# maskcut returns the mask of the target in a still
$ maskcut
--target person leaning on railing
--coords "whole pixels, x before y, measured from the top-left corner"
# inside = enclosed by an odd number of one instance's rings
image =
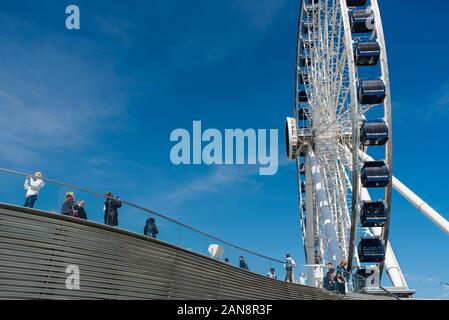
[[[39,195],[39,191],[45,186],[45,182],[42,179],[42,173],[38,171],[36,172],[35,172],[33,177],[27,176],[25,181],[24,184],[24,188],[26,191],[26,197],[25,202],[23,206],[25,207],[34,208],[34,205]]]

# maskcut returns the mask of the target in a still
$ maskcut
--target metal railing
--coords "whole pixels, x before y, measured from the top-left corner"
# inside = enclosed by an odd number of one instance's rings
[[[139,233],[139,229],[143,229],[146,219],[153,216],[163,220],[157,221],[159,231],[158,240],[186,249],[208,257],[208,247],[212,244],[217,244],[224,249],[221,259],[223,263],[225,258],[234,259],[227,263],[239,266],[237,258],[243,255],[251,271],[265,276],[273,267],[276,271],[278,280],[285,280],[284,274],[279,274],[280,271],[284,271],[284,261],[254,251],[232,243],[188,225],[173,218],[123,199],[119,199],[124,207],[119,209],[120,215],[126,217],[120,227],[128,231]],[[57,214],[59,210],[55,209],[62,205],[65,193],[69,191],[77,191],[76,198],[85,200],[89,220],[98,223],[103,223],[101,217],[102,213],[103,201],[109,197],[101,193],[50,178],[42,177],[42,180],[46,182],[46,186],[41,190],[35,208]],[[323,288],[336,293],[360,292],[366,279],[356,274],[337,269],[333,275],[322,265],[311,266],[297,264],[295,272],[296,276],[295,282],[307,286]],[[4,168],[0,168],[0,202],[18,204],[25,199],[25,193],[20,191],[25,179],[32,174]],[[334,276],[334,285],[328,287],[325,283],[328,276]],[[344,274],[340,280],[340,285],[338,285],[338,274]]]

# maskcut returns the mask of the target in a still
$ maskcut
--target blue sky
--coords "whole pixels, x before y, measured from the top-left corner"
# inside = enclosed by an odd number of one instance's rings
[[[166,214],[219,237],[280,259],[289,251],[299,263],[304,263],[297,207],[295,165],[286,161],[283,134],[284,119],[293,113],[294,70],[296,23],[299,1],[275,0],[167,1],[2,1],[0,7],[0,116],[1,166],[26,171],[42,170],[46,176],[104,192],[111,190],[120,196]],[[449,48],[448,35],[443,24],[449,4],[440,0],[437,10],[427,10],[424,19],[419,1],[413,0],[404,5],[401,1],[380,1],[390,62],[394,126],[394,174],[448,218],[449,204],[446,193],[449,173],[445,165],[449,160],[446,141],[449,116],[449,62],[445,54]],[[177,128],[191,128],[193,120],[202,120],[204,128],[252,128],[279,129],[280,167],[276,176],[258,176],[257,168],[245,166],[173,166],[170,161],[170,132]],[[393,200],[391,240],[410,287],[418,290],[418,297],[441,297],[440,281],[449,282],[448,238],[395,192]],[[65,27],[65,7],[73,2],[81,9],[81,31],[68,31]],[[139,213],[121,210],[122,225],[140,232],[145,217]],[[61,196],[65,190],[53,190],[49,186],[40,198],[40,206],[59,208],[53,195]],[[86,205],[91,218],[101,220],[101,201],[93,200]],[[3,192],[16,201],[21,201],[21,181],[15,180],[18,190],[14,194],[2,184]]]

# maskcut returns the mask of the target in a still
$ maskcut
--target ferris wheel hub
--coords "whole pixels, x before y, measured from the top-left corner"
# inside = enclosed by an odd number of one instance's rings
[[[298,131],[296,119],[288,117],[286,120],[285,130],[286,134],[286,145],[287,155],[288,159],[293,160],[295,160],[298,155],[299,151],[299,144]]]
[[[297,122],[295,118],[288,117],[286,120],[286,144],[287,156],[289,160],[294,160],[301,154],[305,153],[308,145],[312,142],[313,134],[313,130],[310,128],[298,128]]]

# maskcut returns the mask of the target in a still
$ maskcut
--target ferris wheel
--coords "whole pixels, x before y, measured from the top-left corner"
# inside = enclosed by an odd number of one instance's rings
[[[292,160],[296,160],[301,228],[307,264],[311,265],[322,264],[329,261],[337,264],[347,259],[349,272],[355,267],[369,266],[378,269],[380,276],[386,270],[394,287],[408,288],[389,240],[392,184],[392,123],[390,87],[387,54],[380,12],[377,0],[302,0],[298,23],[294,118],[287,118],[286,127],[287,157]]]

